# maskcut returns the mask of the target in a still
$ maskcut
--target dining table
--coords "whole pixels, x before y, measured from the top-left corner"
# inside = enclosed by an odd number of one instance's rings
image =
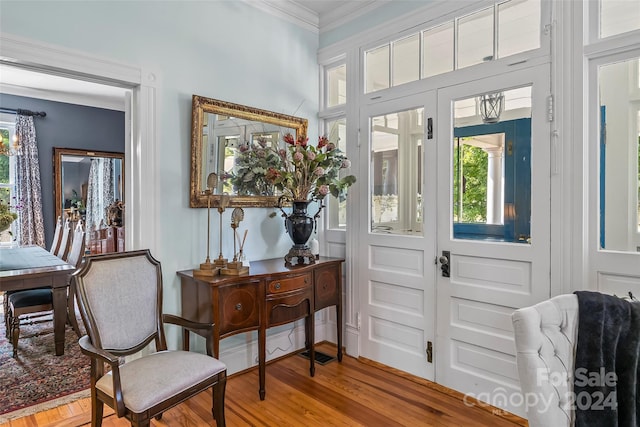
[[[40,246],[13,246],[11,247],[0,247],[0,291],[14,291],[48,287],[52,288],[53,306],[53,318],[55,355],[64,355],[65,333],[65,326],[67,318],[67,292],[70,275],[76,268]]]

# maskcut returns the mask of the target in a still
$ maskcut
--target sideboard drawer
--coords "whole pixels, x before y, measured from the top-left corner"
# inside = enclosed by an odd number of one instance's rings
[[[275,280],[268,282],[267,287],[267,294],[275,294],[298,290],[306,287],[311,286],[311,278],[309,274],[305,274],[305,275]]]
[[[250,283],[220,287],[219,290],[219,299],[222,303],[221,307],[220,332],[222,334],[233,331],[255,328],[259,326],[260,316],[259,318],[258,286],[256,282]]]

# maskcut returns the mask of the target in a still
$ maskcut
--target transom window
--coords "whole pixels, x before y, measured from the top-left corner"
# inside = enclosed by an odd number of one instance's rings
[[[512,0],[497,3],[492,6],[384,44],[365,51],[365,93],[369,93],[496,59],[539,48],[541,13],[540,0]]]

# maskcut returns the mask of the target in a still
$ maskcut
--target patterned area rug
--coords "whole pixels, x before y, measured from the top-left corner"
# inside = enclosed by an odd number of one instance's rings
[[[38,319],[47,321],[21,327],[17,360],[12,357],[12,346],[5,336],[4,314],[2,314],[0,325],[0,394],[0,423],[64,404],[74,400],[88,396],[90,383],[89,372],[90,359],[81,353],[78,343],[78,338],[70,325],[66,326],[65,348],[64,355],[55,357],[53,334],[53,323],[50,316]]]

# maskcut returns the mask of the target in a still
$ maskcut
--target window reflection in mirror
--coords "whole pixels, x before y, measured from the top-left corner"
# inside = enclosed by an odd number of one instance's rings
[[[207,154],[203,157],[202,182],[206,182],[208,175],[215,172],[218,177],[217,186],[214,190],[214,194],[225,194],[245,196],[278,196],[274,186],[264,181],[264,174],[269,167],[281,167],[279,159],[274,155],[267,156],[268,150],[261,150],[265,148],[271,148],[276,151],[284,144],[282,137],[287,133],[295,134],[295,129],[284,128],[271,124],[210,113],[204,115],[202,140]]]
[[[402,234],[423,232],[421,221],[422,215],[422,191],[421,187],[422,177],[422,142],[424,135],[424,119],[423,108],[409,110],[373,117],[371,123],[371,228],[371,232]]]
[[[600,129],[599,146],[599,203],[600,233],[599,245],[601,249],[621,251],[640,252],[640,58],[632,59],[604,65],[599,68],[598,81]]]
[[[496,92],[482,96],[459,100],[454,102],[454,116],[452,167],[453,174],[452,203],[454,238],[530,243],[531,179],[531,86]],[[493,105],[482,105],[492,101]]]

